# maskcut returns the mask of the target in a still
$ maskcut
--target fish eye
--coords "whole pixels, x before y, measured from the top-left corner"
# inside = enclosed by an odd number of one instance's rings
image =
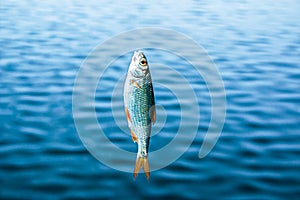
[[[140,65],[145,66],[147,65],[147,63],[146,59],[143,58],[142,60],[141,58]]]

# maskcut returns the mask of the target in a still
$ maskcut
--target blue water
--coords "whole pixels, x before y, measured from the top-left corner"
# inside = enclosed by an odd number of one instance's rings
[[[37,199],[72,199],[77,198],[92,199],[155,199],[297,199],[300,195],[300,110],[299,106],[300,98],[300,4],[298,0],[276,1],[176,1],[142,1],[114,3],[110,1],[12,1],[0,2],[0,122],[0,198]],[[204,47],[218,67],[225,84],[227,99],[227,114],[222,135],[211,153],[203,159],[198,159],[198,152],[209,124],[210,116],[210,100],[203,80],[192,80],[200,99],[201,119],[196,138],[191,146],[178,160],[167,167],[151,173],[151,179],[149,184],[143,174],[139,174],[138,179],[134,182],[132,174],[118,171],[104,165],[92,156],[86,149],[79,138],[72,115],[72,91],[76,75],[82,62],[96,46],[112,36],[132,29],[152,26],[171,29],[187,35]],[[172,132],[177,123],[178,107],[177,102],[167,97],[170,92],[163,93],[162,89],[154,83],[158,95],[156,99],[170,110],[170,117],[160,133],[154,136],[151,145],[153,150],[163,147],[173,138]],[[124,135],[112,120],[101,121],[111,133],[110,137],[120,147],[135,152],[135,147],[129,136]],[[97,112],[110,101],[109,93],[102,93],[101,98],[97,97]],[[123,68],[112,68],[110,73],[117,77],[121,76],[126,72],[127,66]],[[166,65],[171,65],[177,62],[162,58]],[[128,56],[123,56],[120,62],[127,63]],[[192,76],[192,72],[187,69],[183,72]]]

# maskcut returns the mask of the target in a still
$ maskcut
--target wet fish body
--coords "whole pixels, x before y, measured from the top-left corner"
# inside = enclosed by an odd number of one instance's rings
[[[138,150],[136,162],[134,169],[134,177],[135,179],[141,167],[143,168],[146,175],[149,180],[150,176],[150,172],[148,160],[148,151],[150,139],[151,129],[152,124],[155,122],[156,116],[154,94],[151,76],[147,60],[143,52],[139,51],[135,51],[130,64],[125,82],[124,89],[124,103],[126,116],[131,133],[132,137],[132,140],[138,144]]]

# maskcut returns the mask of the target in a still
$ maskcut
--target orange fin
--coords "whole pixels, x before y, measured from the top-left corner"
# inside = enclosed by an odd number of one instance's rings
[[[131,121],[131,117],[128,109],[127,106],[125,109],[126,117],[129,123],[130,122],[131,124],[132,119]]]
[[[148,160],[148,157],[140,157],[138,156],[136,160],[136,162],[134,170],[134,179],[136,179],[137,175],[139,172],[140,168],[143,168],[144,170],[144,172],[148,180],[150,179],[150,172]]]
[[[138,139],[135,133],[131,130],[132,139],[134,143],[137,143],[138,141]]]
[[[152,124],[155,124],[156,120],[156,108],[154,104],[150,109],[150,115]]]
[[[136,81],[132,80],[132,84],[139,89],[141,89],[141,87]]]

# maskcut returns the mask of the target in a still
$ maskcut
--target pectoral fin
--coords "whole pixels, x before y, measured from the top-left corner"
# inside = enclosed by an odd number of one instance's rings
[[[141,87],[136,81],[132,80],[132,84],[139,89],[141,89]]]

